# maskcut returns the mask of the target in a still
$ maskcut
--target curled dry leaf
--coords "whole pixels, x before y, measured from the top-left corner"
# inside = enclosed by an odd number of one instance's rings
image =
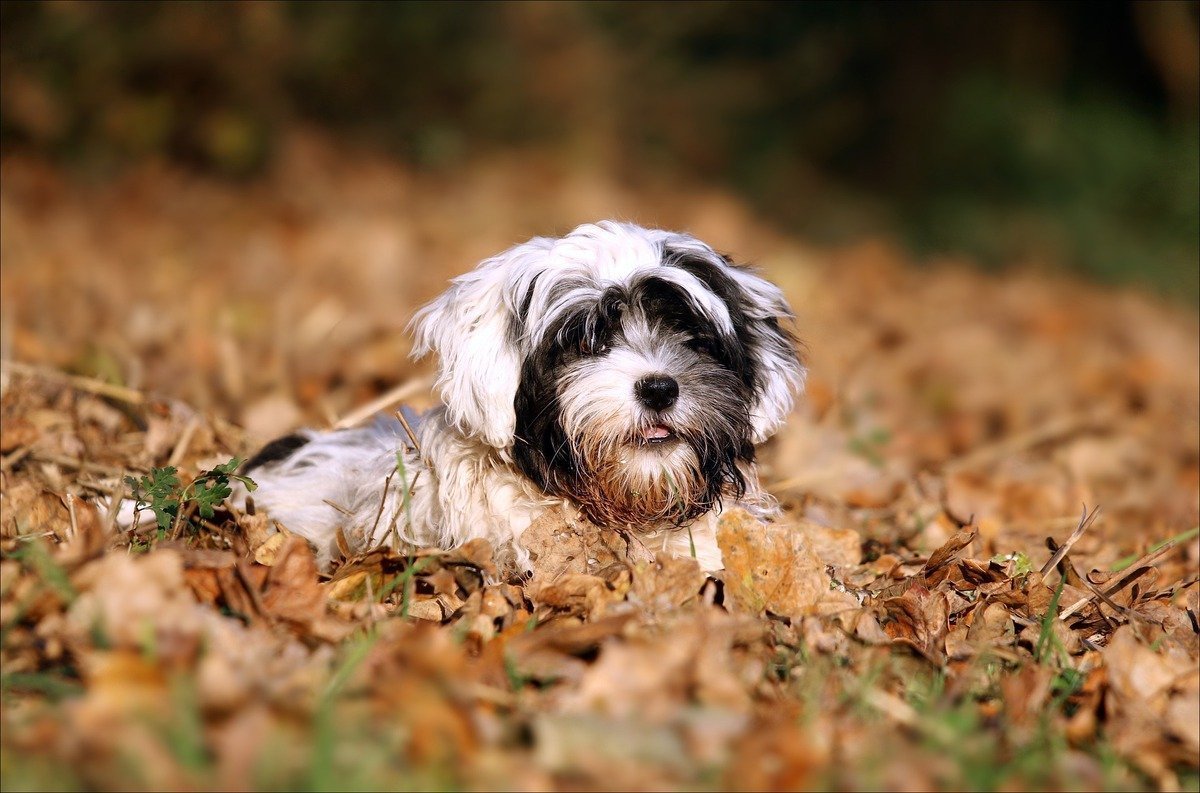
[[[896,641],[908,645],[935,664],[941,664],[944,659],[944,640],[949,630],[948,617],[948,607],[945,594],[939,591],[931,591],[918,584],[914,584],[902,596],[885,599],[880,607],[880,623],[884,631]]]

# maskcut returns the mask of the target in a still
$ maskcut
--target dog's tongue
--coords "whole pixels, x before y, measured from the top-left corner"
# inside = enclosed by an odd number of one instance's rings
[[[672,432],[668,427],[661,425],[655,425],[643,431],[643,437],[647,440],[662,440],[670,437]]]

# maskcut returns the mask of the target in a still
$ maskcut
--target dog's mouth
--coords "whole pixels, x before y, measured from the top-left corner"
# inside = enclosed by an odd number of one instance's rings
[[[642,429],[639,434],[641,441],[650,445],[658,445],[667,443],[676,439],[676,434],[672,428],[663,424],[655,424]]]

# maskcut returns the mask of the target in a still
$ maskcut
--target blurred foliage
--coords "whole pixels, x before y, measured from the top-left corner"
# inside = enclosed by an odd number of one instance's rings
[[[815,239],[834,241],[886,230],[903,233],[924,252],[963,252],[987,262],[1063,261],[1100,277],[1148,282],[1195,303],[1198,299],[1197,4],[1159,4],[607,3],[325,3],[171,4],[57,2],[0,4],[0,142],[6,151],[28,147],[102,172],[147,156],[162,156],[235,177],[253,174],[269,161],[286,127],[299,121],[334,128],[346,141],[386,147],[419,166],[453,170],[502,148],[521,146],[630,175],[725,183],[746,195],[763,213]]]

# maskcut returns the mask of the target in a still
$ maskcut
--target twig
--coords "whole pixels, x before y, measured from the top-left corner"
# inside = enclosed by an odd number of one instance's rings
[[[261,593],[247,575],[242,563],[234,565],[233,569],[236,577],[243,587],[245,592],[248,594],[256,610],[261,617],[265,619],[268,624],[275,624],[276,621],[274,617],[266,608],[261,596]]]
[[[1191,538],[1185,535],[1174,539],[1161,547],[1147,554],[1128,567],[1109,585],[1102,590],[1094,589],[1092,595],[1077,602],[1060,614],[1059,619],[1064,621],[1072,616],[1097,597],[1111,596],[1122,588],[1125,584],[1143,569],[1151,565],[1183,542]]]
[[[116,533],[117,527],[117,516],[120,510],[124,488],[124,481],[125,473],[123,470],[117,478],[112,490],[105,521],[105,528],[111,533]]]
[[[110,476],[120,476],[124,475],[124,469],[93,462],[45,452],[36,452],[32,454],[32,458],[37,461],[50,463],[80,470],[104,474]]]
[[[1101,592],[1097,586],[1093,584],[1078,572],[1069,556],[1063,555],[1059,564],[1064,565],[1082,585],[1129,621],[1136,616],[1132,611],[1126,609]],[[1052,550],[1056,550],[1053,539],[1047,538]],[[1112,623],[1101,611],[1100,616],[1108,624]]]
[[[327,499],[322,499],[322,502],[339,512],[343,515],[349,517],[353,517],[353,513],[345,507]]]
[[[366,404],[352,411],[339,420],[333,425],[333,429],[346,429],[356,425],[376,414],[416,394],[429,389],[432,385],[432,378],[425,377],[415,379],[399,385]]]
[[[71,541],[75,541],[78,537],[78,526],[75,505],[75,497],[73,493],[66,493],[65,498],[69,513],[71,534]]]
[[[1040,573],[1044,576],[1058,564],[1066,555],[1074,544],[1080,539],[1083,534],[1095,521],[1099,513],[1099,505],[1089,513],[1085,504],[1077,528],[1057,550],[1041,569]]]
[[[179,538],[182,532],[184,524],[189,522],[191,517],[195,512],[195,504],[190,499],[186,497],[189,486],[183,488],[180,494],[179,501],[180,505],[172,524],[169,539],[173,541]]]
[[[376,624],[376,620],[373,607],[375,599],[374,596],[374,589],[371,574],[368,572],[365,579],[365,585],[364,596],[366,609],[369,625],[372,629]]]
[[[1128,620],[1136,617],[1135,612],[1122,606],[1114,601],[1106,594],[1095,585],[1088,581],[1086,577],[1080,575],[1080,580],[1091,593],[1119,614],[1123,616]]]
[[[57,370],[35,366],[4,359],[0,364],[1,369],[27,376],[60,382],[79,390],[114,399],[135,405],[142,405],[148,400],[143,393],[130,388],[113,384],[94,378],[68,374]]]
[[[386,477],[382,495],[380,499],[379,507],[370,532],[369,537],[374,538],[376,530],[380,521],[386,505],[392,480],[398,469],[393,469]]]
[[[394,413],[408,436],[414,450],[420,455],[421,451],[417,437],[413,429],[403,414],[403,410],[396,410]]]
[[[189,420],[183,431],[168,460],[167,466],[178,466],[186,453],[196,433],[200,426],[201,422],[198,416],[193,415]]]

